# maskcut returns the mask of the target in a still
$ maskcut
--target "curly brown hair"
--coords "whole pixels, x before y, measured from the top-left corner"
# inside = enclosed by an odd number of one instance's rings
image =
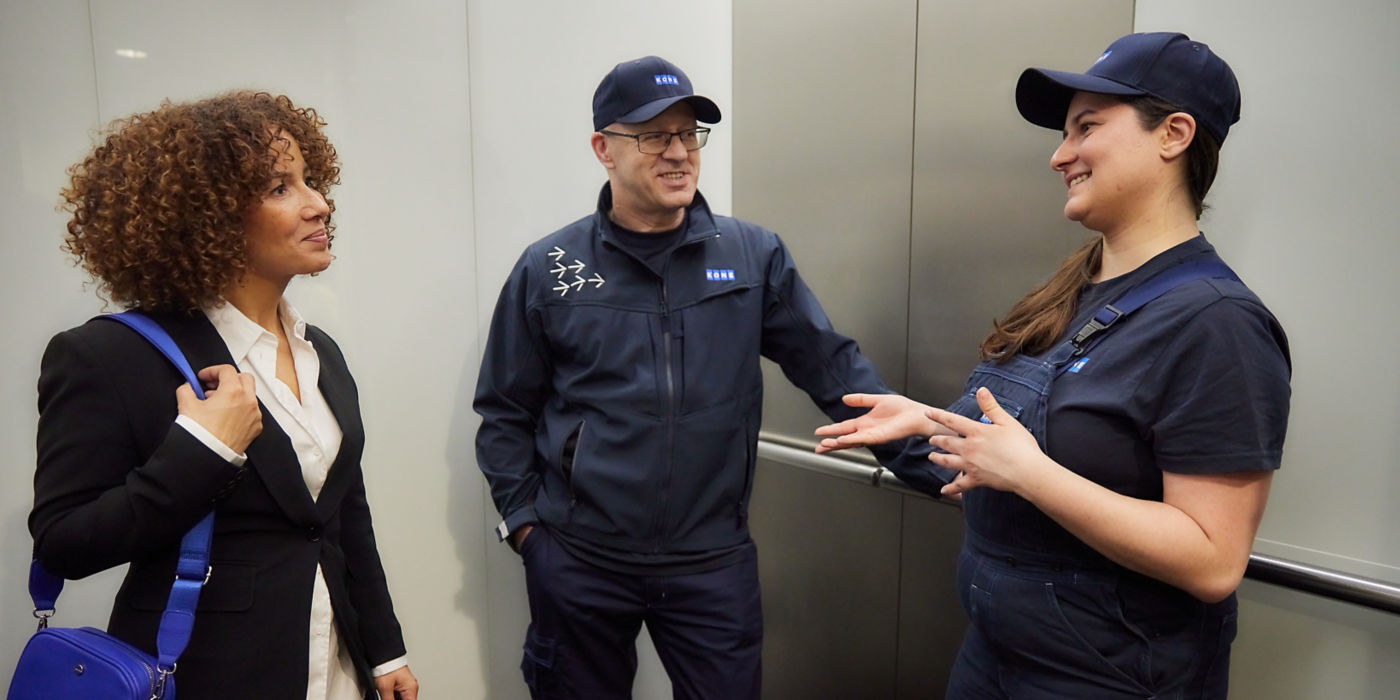
[[[288,135],[298,143],[306,164],[306,182],[324,196],[331,213],[335,207],[328,190],[339,181],[338,156],[321,130],[325,123],[313,109],[296,107],[287,96],[251,91],[234,91],[199,101],[177,104],[165,101],[156,110],[116,120],[107,128],[105,140],[83,161],[72,166],[60,209],[71,214],[63,247],[98,283],[98,292],[124,307],[152,310],[190,311],[216,303],[226,289],[245,275],[247,264],[243,225],[245,213],[262,198],[278,158],[284,158]],[[328,215],[327,233],[335,231]]]

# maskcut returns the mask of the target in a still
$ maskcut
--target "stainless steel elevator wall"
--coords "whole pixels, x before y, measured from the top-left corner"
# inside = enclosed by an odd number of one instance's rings
[[[1013,86],[1024,66],[1078,66],[1086,52],[1132,30],[1133,3],[1120,0],[1019,1],[874,0],[858,3],[812,3],[793,0],[749,0],[734,4],[734,104],[729,117],[734,140],[734,213],[778,231],[839,330],[857,339],[891,387],[932,404],[946,403],[957,395],[991,319],[1052,270],[1058,259],[1087,238],[1081,228],[1060,221],[1063,187],[1047,166],[1058,135],[1023,123],[1014,107]],[[939,698],[965,621],[953,593],[953,566],[962,527],[956,509],[762,461],[756,483],[752,521],[760,552],[766,622],[765,698]],[[825,418],[769,365],[764,430],[804,439]]]

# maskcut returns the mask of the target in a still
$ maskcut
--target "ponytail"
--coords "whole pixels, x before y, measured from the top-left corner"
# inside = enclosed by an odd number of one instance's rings
[[[1017,354],[1038,354],[1052,347],[1061,337],[1078,310],[1079,291],[1089,283],[1101,266],[1103,237],[1097,237],[1064,260],[1053,276],[1018,302],[1003,319],[993,321],[994,329],[981,344],[980,353],[983,360],[1008,358]]]

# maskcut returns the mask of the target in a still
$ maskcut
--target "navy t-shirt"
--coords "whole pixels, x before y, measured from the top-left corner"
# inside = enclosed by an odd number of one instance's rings
[[[1280,464],[1290,400],[1290,361],[1286,337],[1277,320],[1242,282],[1210,278],[1186,283],[1153,300],[1119,323],[1070,371],[1063,372],[1053,383],[1048,400],[1046,435],[1048,455],[1064,467],[1112,490],[1133,498],[1162,500],[1162,472],[1204,474],[1278,469]],[[1218,255],[1202,235],[1163,252],[1131,273],[1084,288],[1070,334],[1082,326],[1096,311],[1161,270],[1183,261],[1219,261]],[[1038,539],[1052,552],[1097,559],[1101,556],[1026,501],[1014,522],[987,525],[1040,531]]]

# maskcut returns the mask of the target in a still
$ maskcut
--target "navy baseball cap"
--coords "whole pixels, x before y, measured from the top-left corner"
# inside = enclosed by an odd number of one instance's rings
[[[596,132],[613,123],[638,123],[647,121],[677,102],[685,101],[690,104],[698,121],[712,124],[721,121],[721,112],[715,103],[706,97],[695,95],[690,80],[680,68],[664,59],[654,55],[617,64],[600,82],[593,99],[593,125]]]
[[[1016,86],[1016,104],[1023,117],[1035,125],[1058,130],[1063,130],[1070,100],[1077,91],[1126,96],[1149,95],[1162,99],[1194,117],[1198,123],[1223,142],[1231,125],[1239,120],[1241,100],[1238,83],[1230,67],[1204,44],[1179,33],[1134,33],[1114,41],[1084,74],[1033,68],[1024,70]]]

